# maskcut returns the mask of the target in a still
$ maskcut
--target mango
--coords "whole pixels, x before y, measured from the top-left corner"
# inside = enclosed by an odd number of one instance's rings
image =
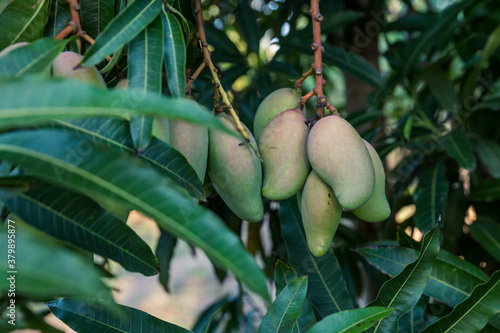
[[[301,214],[307,241],[308,247],[312,254],[317,257],[323,256],[328,250],[332,241],[339,224],[342,211],[342,208],[334,194],[330,186],[323,181],[313,169],[309,175],[304,186],[301,198]]]
[[[0,57],[1,57],[16,49],[29,44],[30,43],[24,42],[20,42],[18,43],[17,43],[10,45],[3,49],[0,53]]]
[[[389,217],[391,213],[390,207],[385,194],[385,172],[379,156],[371,144],[364,140],[363,141],[369,152],[375,172],[375,188],[373,193],[367,202],[360,207],[352,211],[355,216],[367,222],[379,222],[383,221]]]
[[[264,129],[271,120],[277,115],[283,111],[290,109],[295,108],[300,100],[301,96],[296,90],[288,88],[283,88],[275,91],[267,96],[260,104],[256,112],[254,120],[254,134],[257,141],[259,141],[261,135]]]
[[[304,116],[298,108],[287,110],[282,112],[271,120],[262,133],[259,143],[259,150],[264,161],[263,167],[264,175],[262,192],[263,196],[270,200],[283,200],[289,198],[298,192],[303,186],[308,176],[310,169],[306,149],[308,130]]]
[[[230,117],[226,115],[219,115],[218,118],[228,128],[239,136],[235,137],[220,131],[209,131],[208,174],[215,189],[229,208],[239,217],[250,222],[259,222],[263,217],[264,211],[263,202],[261,194],[262,178],[262,170],[260,161],[249,144],[239,145],[245,141],[243,137],[236,127],[234,120]],[[252,142],[256,145],[255,140],[248,129],[244,126]]]
[[[308,157],[312,168],[333,190],[342,207],[352,210],[358,208],[368,201],[374,190],[375,184],[375,171],[368,150],[356,130],[344,119],[336,115],[321,118],[312,128],[308,137],[307,147]]]
[[[70,78],[76,80],[86,82],[102,88],[106,88],[106,84],[103,78],[100,73],[95,66],[85,67],[74,69],[76,67],[80,64],[83,57],[79,54],[74,52],[66,51],[59,54],[52,64],[52,70],[53,76],[58,77]]]

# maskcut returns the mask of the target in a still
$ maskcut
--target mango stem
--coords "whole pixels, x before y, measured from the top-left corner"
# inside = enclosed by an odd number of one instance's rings
[[[326,102],[326,97],[323,92],[323,86],[325,82],[323,78],[322,63],[322,53],[324,52],[324,48],[321,41],[321,22],[323,19],[323,17],[319,10],[319,0],[310,0],[310,9],[309,13],[312,19],[313,35],[313,42],[311,46],[314,52],[314,60],[313,69],[315,74],[316,80],[316,91],[317,101],[316,112],[318,115],[319,119],[324,118],[324,102]]]

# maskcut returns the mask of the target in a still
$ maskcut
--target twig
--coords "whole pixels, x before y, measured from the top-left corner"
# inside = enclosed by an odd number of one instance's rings
[[[77,35],[79,36],[86,40],[88,43],[93,44],[95,43],[95,40],[87,34],[86,33],[85,31],[79,31],[81,32]],[[112,57],[110,56],[106,56],[106,58],[105,58],[108,62],[112,61]]]
[[[314,73],[313,64],[310,69],[306,72],[302,74],[302,77],[296,80],[295,81],[295,88],[300,90],[302,88],[302,84],[306,78],[313,74]]]
[[[70,21],[66,27],[55,36],[55,39],[63,39],[76,32],[75,29],[74,25],[69,24],[75,22]]]
[[[202,71],[206,66],[206,62],[207,61],[203,60],[199,67],[196,70],[192,75],[190,75],[188,80],[186,83],[186,89],[185,94],[187,95],[191,93],[191,86],[192,84],[196,79]]]
[[[70,8],[70,13],[71,21],[75,23],[78,28],[77,30],[73,33],[78,34],[81,29],[81,23],[79,11],[80,11],[80,6],[78,2],[78,0],[67,0],[69,4]],[[80,51],[81,53],[82,47],[82,43],[80,39],[77,39],[77,44]]]
[[[204,57],[210,70],[214,84],[218,90],[222,98],[223,102],[227,107],[236,124],[237,129],[241,132],[244,138],[249,144],[261,162],[263,162],[262,158],[259,153],[256,146],[250,141],[249,137],[241,123],[238,116],[235,111],[232,105],[226,92],[222,86],[220,82],[219,78],[217,74],[218,71],[212,61],[205,33],[203,16],[202,11],[201,4],[201,0],[195,0],[195,6],[194,11],[196,15],[197,22],[198,28],[198,37],[200,40]]]
[[[315,88],[307,94],[302,97],[301,98],[298,104],[299,108],[302,109],[307,101],[309,99],[313,96],[316,95],[316,88]]]
[[[316,87],[317,103],[316,112],[321,120],[324,115],[324,106],[322,106],[326,101],[326,96],[324,96],[323,89],[324,82],[323,78],[322,63],[322,53],[324,52],[324,48],[321,42],[321,22],[323,19],[323,17],[319,10],[319,0],[310,0],[311,7],[309,13],[312,17],[313,35],[313,43],[311,46],[314,51],[314,71],[316,78]]]

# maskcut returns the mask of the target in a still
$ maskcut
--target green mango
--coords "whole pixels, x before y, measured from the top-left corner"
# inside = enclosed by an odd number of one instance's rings
[[[319,257],[323,256],[328,250],[340,222],[342,208],[332,190],[317,174],[314,170],[310,172],[303,189],[301,199],[301,214],[304,228],[309,249],[314,256]]]
[[[300,102],[301,95],[296,90],[289,88],[283,88],[275,91],[267,96],[260,104],[256,112],[254,120],[254,134],[257,141],[259,141],[261,135],[264,129],[273,118],[283,111],[297,107],[299,100]]]
[[[250,222],[258,222],[262,220],[264,213],[263,201],[261,196],[262,176],[262,170],[260,161],[249,144],[240,144],[244,142],[244,138],[237,129],[234,120],[230,117],[226,115],[219,115],[218,117],[225,126],[232,131],[237,134],[237,137],[218,131],[209,130],[208,174],[215,189],[230,209],[239,217]],[[243,125],[249,136],[251,141],[256,145],[255,140],[248,129]]]
[[[282,112],[271,120],[262,133],[259,143],[259,150],[264,161],[263,165],[264,175],[262,192],[263,196],[270,200],[283,200],[289,198],[298,192],[303,186],[306,180],[310,170],[310,166],[307,157],[306,147],[308,131],[308,126],[304,124],[305,119],[301,111],[297,108],[288,110]]]
[[[352,211],[354,215],[363,220],[369,222],[380,222],[385,220],[390,216],[391,212],[390,207],[385,194],[385,172],[379,156],[371,144],[364,140],[363,141],[369,152],[375,172],[375,188],[373,193],[367,202],[360,207]]]
[[[321,118],[312,128],[308,137],[307,147],[308,157],[312,168],[333,190],[342,207],[352,210],[357,208],[366,203],[374,191],[375,183],[375,171],[368,150],[356,130],[344,119],[336,115]]]
[[[28,42],[21,42],[17,43],[10,45],[2,50],[0,53],[0,57],[1,57],[16,49],[29,44]]]
[[[80,65],[83,56],[77,53],[69,51],[66,51],[59,54],[52,64],[52,72],[54,77],[60,77],[69,78],[80,81],[86,82],[102,88],[106,88],[106,84],[103,78],[100,73],[95,66],[84,67],[76,69],[73,69]]]

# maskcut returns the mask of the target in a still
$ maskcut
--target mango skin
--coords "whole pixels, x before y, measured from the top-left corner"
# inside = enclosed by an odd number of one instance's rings
[[[85,67],[74,70],[73,68],[77,66],[81,63],[83,56],[74,52],[66,51],[59,54],[52,64],[52,70],[53,76],[57,77],[61,77],[68,78],[89,83],[101,88],[106,88],[106,84],[103,78],[100,73],[95,66]]]
[[[307,145],[308,158],[312,168],[333,190],[342,207],[352,210],[358,208],[368,201],[374,190],[375,184],[375,177],[374,168],[368,150],[356,130],[345,120],[338,116],[333,115],[322,118],[312,128],[309,135]]]
[[[264,176],[262,193],[264,197],[270,200],[283,200],[289,198],[298,192],[303,186],[309,174],[310,166],[307,157],[306,147],[307,143],[308,127],[304,124],[305,119],[303,113],[298,109],[291,109],[282,112],[271,120],[262,133],[259,143],[259,150],[264,161],[263,166]]]
[[[295,108],[300,100],[301,95],[293,89],[287,88],[283,88],[275,91],[267,96],[260,104],[256,112],[254,120],[254,132],[255,138],[258,142],[262,133],[267,124],[276,116],[283,111],[290,109]]]
[[[16,49],[29,44],[28,42],[21,42],[17,43],[10,45],[3,49],[0,53],[0,57],[1,57]]]
[[[301,198],[301,214],[306,236],[307,242],[309,249],[314,256],[319,257],[323,256],[329,249],[335,233],[340,222],[342,208],[330,187],[318,176],[316,172],[311,171],[304,186]]]
[[[371,144],[362,139],[368,150],[374,167],[375,175],[375,188],[373,193],[367,202],[360,207],[352,211],[353,214],[362,220],[369,222],[380,222],[385,220],[391,215],[391,210],[385,194],[385,172],[382,163],[378,154]]]
[[[239,217],[250,222],[258,222],[262,220],[264,213],[263,201],[261,196],[262,176],[262,170],[260,161],[249,144],[239,145],[244,139],[237,129],[233,119],[226,115],[219,115],[218,117],[225,126],[238,135],[238,138],[218,131],[209,131],[208,175],[215,189],[230,209]],[[256,145],[255,140],[248,129],[243,125],[250,137],[250,140]]]

